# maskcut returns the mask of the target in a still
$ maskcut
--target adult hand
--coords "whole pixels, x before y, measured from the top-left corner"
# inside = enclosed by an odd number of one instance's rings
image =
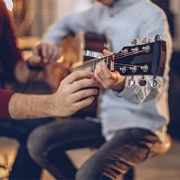
[[[110,71],[107,66],[105,62],[103,60],[96,65],[96,68],[94,74],[95,79],[98,81],[100,87],[106,89],[122,90],[124,86],[124,76],[121,76],[118,71]],[[106,50],[105,50],[102,52],[106,55],[111,55],[112,53],[112,58],[114,58],[113,55],[113,53]]]
[[[40,44],[33,48],[32,55],[29,59],[29,62],[30,64],[35,66],[39,65],[43,65],[47,63],[52,62],[60,58],[61,54],[59,48],[57,46],[48,44],[49,43],[40,43]]]
[[[58,116],[68,116],[73,114],[79,110],[89,105],[93,102],[94,98],[94,97],[98,92],[96,88],[93,88],[97,86],[97,82],[94,80],[93,73],[88,72],[84,71],[77,71],[72,73],[63,80],[62,80],[58,89],[56,93],[53,94],[53,102],[55,113]]]

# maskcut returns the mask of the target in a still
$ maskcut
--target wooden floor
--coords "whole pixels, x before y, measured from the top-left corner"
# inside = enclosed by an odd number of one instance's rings
[[[170,151],[169,152],[165,154],[151,159],[137,166],[136,171],[136,180],[180,180],[180,141],[176,140],[173,140],[173,145]],[[3,160],[3,156],[1,156],[1,154],[8,154],[8,158],[9,164],[13,164],[14,157],[16,154],[16,150],[18,146],[18,144],[14,141],[8,139],[0,138],[0,148],[1,146],[0,152],[0,164]],[[92,152],[87,149],[83,149],[79,150],[66,152],[68,153],[68,154],[72,159],[75,164],[76,164],[78,168],[86,159],[92,155]],[[54,179],[50,174],[45,171],[43,171],[41,180],[52,180]],[[0,177],[4,174],[6,173],[0,167]]]

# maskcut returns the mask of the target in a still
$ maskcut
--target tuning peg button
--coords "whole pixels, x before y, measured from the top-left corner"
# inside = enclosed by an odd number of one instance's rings
[[[127,69],[126,70],[126,66],[124,66],[120,68],[120,71],[123,73],[125,73]]]
[[[134,52],[138,53],[139,51],[138,47],[134,47],[136,48],[132,48],[131,51]]]
[[[135,66],[131,67],[130,66],[130,70],[134,73],[136,73],[137,69],[137,67]]]
[[[144,37],[142,41],[142,42],[146,44],[151,43],[151,39],[147,37]]]
[[[130,42],[134,45],[138,45],[142,44],[141,40],[140,40],[137,38],[136,38]]]
[[[135,85],[135,81],[133,80],[133,76],[132,78],[128,80],[128,83],[129,87],[133,87]]]
[[[127,48],[120,51],[124,54],[127,54],[128,53],[128,49]]]
[[[155,41],[158,42],[156,41],[161,41],[162,39],[162,37],[161,36],[157,34],[155,37]]]
[[[144,78],[144,75],[142,78],[138,80],[139,87],[140,86],[145,86],[147,82]]]
[[[151,87],[155,88],[158,84],[158,82],[156,78],[155,77],[149,81],[149,83],[151,86]]]
[[[144,73],[148,71],[149,69],[148,65],[143,65],[145,66],[141,66],[141,70],[142,69]]]

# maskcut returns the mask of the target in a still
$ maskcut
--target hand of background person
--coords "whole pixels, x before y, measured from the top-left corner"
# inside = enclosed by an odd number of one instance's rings
[[[29,62],[33,67],[33,65],[35,66],[42,65],[55,61],[60,58],[61,54],[59,48],[57,46],[46,43],[40,43],[40,44],[33,48],[32,52],[32,56],[29,58]]]
[[[98,81],[100,88],[108,89],[121,90],[123,89],[124,85],[124,76],[121,76],[118,71],[110,71],[107,66],[105,62],[103,60],[96,65],[96,68],[94,74],[95,79]],[[113,57],[113,53],[106,50],[103,51],[104,55],[108,55],[112,54],[112,59]]]
[[[99,92],[93,87],[97,87],[97,83],[94,78],[93,73],[84,71],[77,71],[72,73],[63,80],[62,80],[58,89],[57,92],[53,94],[52,104],[54,105],[55,114],[62,116],[68,116],[73,114],[79,110],[89,105],[93,102],[94,98],[94,96]]]

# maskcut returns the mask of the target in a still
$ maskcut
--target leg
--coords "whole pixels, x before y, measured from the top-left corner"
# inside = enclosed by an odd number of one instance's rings
[[[82,119],[77,119],[73,118],[75,119],[70,119],[58,120],[46,125],[40,127],[34,130],[31,134],[28,141],[28,149],[32,158],[39,164],[44,168],[48,170],[56,179],[75,179],[76,169],[68,157],[66,156],[65,151],[67,150],[86,147],[100,147],[105,141],[101,134],[101,128],[100,124],[86,121]]]
[[[39,180],[41,175],[42,168],[30,157],[26,146],[20,146],[18,150],[17,157],[16,155],[15,161],[12,168],[9,179],[12,180],[25,180],[23,179],[30,180]]]
[[[145,160],[149,157],[154,153],[158,151],[158,149],[161,145],[159,140],[154,134],[147,130],[143,129],[135,128],[131,128],[133,129],[129,129],[119,130],[116,134],[110,141],[105,143],[90,159],[86,161],[76,174],[76,180],[88,179],[109,180],[114,180],[121,174],[125,174],[126,172],[137,164]]]
[[[28,136],[32,130],[33,129],[38,126],[45,123],[52,121],[52,119],[37,119],[35,120],[25,120],[21,121],[9,120],[1,120],[0,123],[0,136],[2,136],[15,139],[20,143],[20,147],[17,154],[12,170],[10,174],[10,178],[8,179],[14,179],[12,180],[19,179],[39,179],[40,177],[41,172],[41,168],[31,159],[27,150],[26,144]]]

